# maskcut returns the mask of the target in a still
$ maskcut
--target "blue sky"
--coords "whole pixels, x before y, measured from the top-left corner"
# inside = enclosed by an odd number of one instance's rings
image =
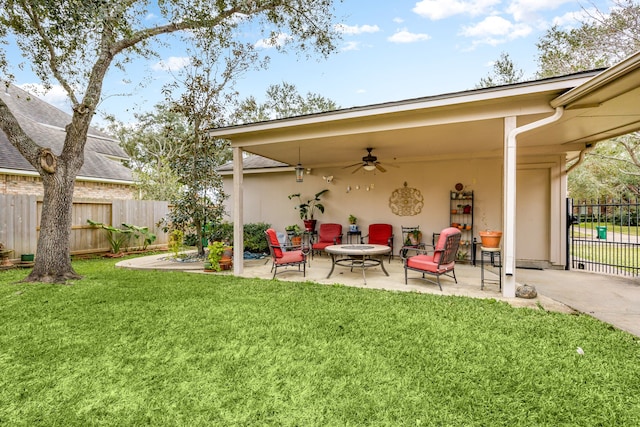
[[[492,62],[503,52],[508,53],[518,68],[524,69],[525,78],[533,78],[537,69],[536,42],[551,25],[576,26],[576,17],[595,6],[606,13],[611,3],[604,0],[420,0],[346,0],[336,4],[337,15],[344,18],[339,26],[344,35],[338,51],[327,59],[307,59],[294,53],[281,54],[261,41],[258,32],[245,34],[246,40],[256,44],[262,54],[272,57],[269,69],[246,73],[236,84],[242,98],[251,95],[261,100],[268,85],[284,82],[295,84],[301,93],[315,92],[333,100],[344,108],[473,89],[480,79],[490,74]],[[163,83],[174,77],[167,68],[175,69],[185,64],[185,55],[177,45],[162,54],[162,63],[133,63],[127,70],[127,78],[134,83],[124,84],[121,73],[112,72],[107,76],[101,110],[126,122],[132,120],[132,112],[149,110],[161,99],[160,90]],[[42,98],[64,108],[64,93],[57,87]],[[30,72],[16,70],[16,84],[38,83]],[[145,77],[151,80],[144,89],[137,89],[136,83]]]

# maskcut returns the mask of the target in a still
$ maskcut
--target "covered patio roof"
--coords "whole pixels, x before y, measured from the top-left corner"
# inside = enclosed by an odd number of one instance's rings
[[[211,136],[229,139],[234,150],[234,196],[236,224],[241,226],[242,168],[241,153],[245,151],[294,166],[299,160],[306,168],[332,167],[352,164],[364,155],[366,147],[374,147],[376,157],[386,164],[453,159],[460,157],[503,157],[505,161],[504,191],[506,275],[513,275],[515,268],[508,265],[515,259],[509,236],[514,234],[515,212],[511,204],[515,203],[515,164],[519,156],[566,153],[575,155],[594,143],[640,129],[640,52],[609,68],[542,80],[347,109],[324,113],[210,130]],[[506,292],[511,293],[510,287],[505,286]]]

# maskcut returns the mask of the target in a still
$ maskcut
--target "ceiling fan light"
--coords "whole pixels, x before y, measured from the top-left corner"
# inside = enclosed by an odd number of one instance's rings
[[[372,171],[376,169],[375,165],[371,164],[364,165],[364,170],[368,171]]]

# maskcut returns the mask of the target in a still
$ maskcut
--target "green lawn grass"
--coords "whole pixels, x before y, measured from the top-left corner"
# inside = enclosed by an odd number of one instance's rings
[[[74,261],[75,269],[86,278],[69,286],[15,283],[27,272],[13,269],[0,274],[0,425],[25,426],[159,425],[164,426],[259,425],[296,426],[427,425],[492,426],[543,425],[549,426],[640,425],[640,339],[585,315],[571,315],[521,308],[490,300],[253,279],[171,272],[115,270],[113,260]]]

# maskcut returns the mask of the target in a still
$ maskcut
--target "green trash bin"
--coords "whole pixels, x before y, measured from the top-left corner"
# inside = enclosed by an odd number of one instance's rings
[[[607,227],[605,226],[596,226],[597,234],[598,239],[602,239],[606,240],[607,236]]]

